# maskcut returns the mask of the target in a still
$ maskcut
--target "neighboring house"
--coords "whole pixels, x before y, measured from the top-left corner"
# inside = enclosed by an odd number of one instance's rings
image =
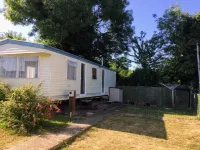
[[[17,87],[23,85],[29,84],[30,82],[35,85],[42,83],[42,91],[44,95],[49,96],[55,99],[62,100],[68,99],[68,93],[72,90],[76,90],[76,94],[77,98],[107,95],[109,94],[109,87],[115,87],[116,83],[116,72],[98,64],[85,59],[52,47],[46,45],[27,42],[8,39],[0,41],[0,78],[3,78],[5,82],[9,84],[13,87]]]

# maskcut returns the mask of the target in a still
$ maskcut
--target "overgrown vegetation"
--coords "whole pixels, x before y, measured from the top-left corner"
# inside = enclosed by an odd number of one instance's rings
[[[33,132],[39,128],[40,128],[41,124],[42,121],[46,119],[51,119],[53,114],[60,112],[60,109],[48,98],[42,95],[40,91],[41,89],[41,84],[37,86],[34,86],[30,84],[31,85],[24,86],[17,88],[13,89],[10,93],[8,99],[0,103],[0,121],[6,123],[8,128],[14,129],[15,130],[19,133],[24,134],[28,134]]]
[[[0,81],[0,101],[6,100],[10,95],[11,90],[9,85],[6,83],[2,81]]]

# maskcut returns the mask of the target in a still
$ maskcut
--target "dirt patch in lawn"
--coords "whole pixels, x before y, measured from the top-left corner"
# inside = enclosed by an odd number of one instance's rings
[[[124,115],[126,112],[123,111],[116,115],[111,116],[105,119],[93,127],[87,132],[75,139],[75,141],[70,145],[62,149],[73,150],[103,150],[107,149],[112,150],[117,150],[148,149],[152,150],[156,149],[185,150],[189,149],[196,150],[200,150],[200,131],[199,129],[200,125],[200,121],[186,118],[182,117],[165,116],[163,111],[161,115],[156,116],[148,113],[143,113],[131,116],[129,110],[129,116]],[[162,119],[159,118],[163,115]]]

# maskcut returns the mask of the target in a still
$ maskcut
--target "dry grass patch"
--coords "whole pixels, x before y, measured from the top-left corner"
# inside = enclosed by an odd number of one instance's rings
[[[5,131],[4,129],[0,129],[0,137],[1,135],[0,144],[0,150],[6,149],[7,148],[13,145],[22,140],[24,140],[28,138],[29,137],[24,136],[20,136],[13,133],[9,131]]]
[[[70,145],[62,149],[69,150],[103,150],[107,149],[112,150],[126,150],[139,149],[143,150],[147,149],[149,150],[153,150],[157,149],[162,150],[168,149],[173,150],[188,150],[186,149],[199,150],[200,148],[200,131],[199,129],[200,125],[200,121],[190,118],[190,119],[182,117],[174,117],[170,115],[165,115],[163,113],[157,117],[159,118],[154,117],[134,116],[125,116],[126,110],[116,115],[111,116],[105,119],[92,128],[87,132],[75,139],[75,141]],[[160,116],[165,116],[161,120]],[[142,113],[143,115],[146,113]]]
[[[57,132],[61,130],[68,125],[68,123],[72,121],[68,116],[62,115],[56,115],[51,119],[53,120],[46,120],[42,122],[42,126],[43,128],[38,130],[37,132],[31,135],[27,136],[23,136],[16,133],[16,131],[8,129],[5,127],[7,126],[6,123],[0,122],[0,150],[7,149],[5,148],[11,147],[19,142],[23,142],[23,140],[25,140],[29,138],[31,138],[32,135],[43,135],[47,133],[48,132]]]

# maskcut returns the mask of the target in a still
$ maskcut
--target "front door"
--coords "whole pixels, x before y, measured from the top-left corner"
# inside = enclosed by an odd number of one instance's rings
[[[85,64],[81,63],[81,83],[80,90],[80,94],[85,94]]]

